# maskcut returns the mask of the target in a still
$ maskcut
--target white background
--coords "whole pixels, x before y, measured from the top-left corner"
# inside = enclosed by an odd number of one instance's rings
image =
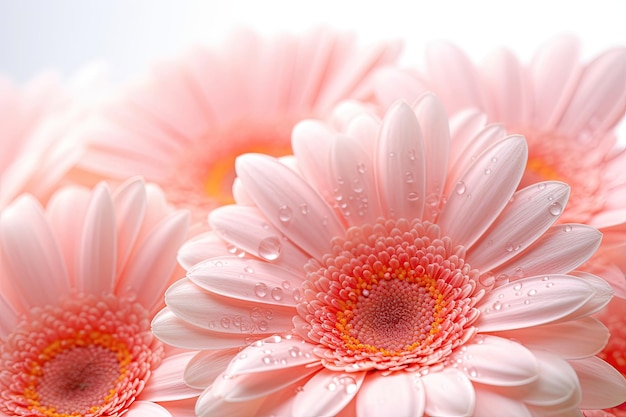
[[[303,1],[290,0],[227,0],[219,1],[177,0],[0,0],[0,72],[17,81],[27,80],[43,69],[54,68],[67,75],[86,63],[94,60],[107,63],[112,80],[119,81],[142,74],[155,60],[178,55],[190,45],[199,42],[216,42],[234,27],[247,25],[269,33],[286,30],[297,32],[325,23],[338,28],[355,30],[364,44],[380,38],[405,38],[405,62],[413,64],[421,61],[424,44],[430,40],[446,38],[456,42],[478,60],[496,46],[505,45],[515,49],[522,58],[527,58],[542,40],[563,32],[575,33],[582,39],[584,57],[590,57],[611,46],[626,44],[626,0],[592,0],[586,1],[540,0],[497,1],[447,0],[331,0]]]

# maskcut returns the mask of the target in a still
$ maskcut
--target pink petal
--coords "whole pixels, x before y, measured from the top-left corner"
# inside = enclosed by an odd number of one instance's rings
[[[330,163],[335,179],[333,184],[334,196],[344,217],[350,225],[373,224],[381,212],[376,191],[376,185],[372,161],[369,153],[365,151],[357,139],[346,136],[337,136],[333,142],[330,155]]]
[[[100,183],[93,191],[86,211],[81,241],[78,251],[78,267],[76,279],[76,287],[81,292],[97,295],[113,291],[117,261],[117,236],[116,223],[113,202],[108,188],[104,183]]]
[[[129,417],[143,417],[147,416],[156,417],[172,417],[169,411],[159,405],[152,402],[146,401],[136,401],[132,403],[132,404],[124,414],[124,416]]]
[[[117,242],[117,271],[121,272],[126,264],[134,244],[138,236],[146,210],[147,198],[145,184],[142,179],[134,178],[126,182],[117,188],[113,195],[113,200],[117,222],[118,241]]]
[[[384,108],[389,108],[397,99],[403,99],[410,102],[416,99],[428,90],[423,81],[419,79],[417,75],[413,74],[408,71],[393,67],[385,67],[376,71],[372,77],[372,81],[377,102]]]
[[[518,386],[530,383],[538,378],[538,368],[537,361],[532,353],[520,344],[500,337],[484,335],[477,335],[472,343],[464,346],[465,349],[457,351],[451,358],[456,361],[458,367],[463,370],[472,381],[490,385],[503,386]]]
[[[42,306],[50,304],[56,304],[58,300],[69,293],[68,277],[58,243],[44,215],[43,209],[33,197],[26,195],[19,198],[10,206],[3,210],[0,220],[0,242],[4,257],[3,262],[13,278],[11,282],[25,309],[36,306]]]
[[[506,416],[523,417],[531,417],[532,415],[523,402],[513,398],[503,395],[491,390],[490,387],[484,386],[475,386],[476,400],[476,405],[473,416],[488,417],[502,417],[502,411],[506,410]]]
[[[437,93],[443,102],[450,103],[447,109],[450,114],[467,107],[474,107],[483,108],[483,103],[478,74],[473,64],[460,48],[451,43],[445,42],[437,42],[427,46],[426,55],[428,75],[433,85],[438,87]]]
[[[451,145],[450,149],[449,168],[456,166],[462,160],[466,159],[465,147],[473,144],[475,139],[485,128],[487,120],[486,114],[477,109],[471,108],[456,113],[450,116],[449,123]],[[503,134],[497,139],[501,139],[506,136],[506,132],[502,126],[498,125],[490,125],[493,126],[499,126]]]
[[[589,317],[577,320],[569,321],[563,323],[549,324],[521,329],[497,332],[497,336],[518,340],[525,346],[532,349],[539,349],[553,352],[566,359],[578,359],[595,355],[603,349],[609,339],[609,331],[599,320]]]
[[[503,265],[496,268],[493,273],[497,275],[506,275],[510,277],[520,276],[530,276],[544,274],[561,274],[570,272],[588,260],[597,250],[601,242],[602,234],[592,227],[584,225],[572,224],[561,224],[553,226],[549,229],[527,249]]]
[[[73,285],[77,275],[76,270],[78,266],[76,260],[80,249],[82,229],[76,225],[83,225],[88,206],[91,196],[91,191],[86,188],[70,186],[62,188],[53,194],[46,207],[46,213],[50,225],[54,234],[58,239],[60,248],[63,254],[65,266],[67,270],[70,281],[70,285]]]
[[[299,297],[300,288],[303,278],[273,264],[252,259],[245,259],[231,256],[215,258],[199,263],[191,269],[187,275],[191,281],[202,288],[214,293],[236,299],[268,304],[290,306],[296,307]]]
[[[525,278],[494,289],[486,294],[480,302],[479,308],[481,313],[475,325],[482,332],[488,332],[526,328],[554,322],[558,320],[570,320],[581,317],[582,312],[590,314],[588,304],[595,299],[601,300],[600,304],[608,303],[612,294],[601,291],[585,280],[567,275],[550,275]]]
[[[333,213],[332,209],[327,205],[309,184],[275,159],[262,155],[248,154],[236,158],[236,170],[248,192],[268,221],[311,256],[319,259],[330,250],[330,242],[333,237],[343,235],[345,230]]]
[[[164,402],[159,403],[170,412],[172,416],[179,417],[196,417],[195,408],[197,397],[186,399],[181,400]]]
[[[196,350],[205,349],[223,349],[243,347],[248,343],[250,336],[247,334],[234,334],[204,329],[193,325],[177,317],[171,310],[166,307],[159,312],[152,321],[152,330],[156,337],[169,345],[180,348]]]
[[[518,185],[525,168],[528,150],[526,142],[522,136],[510,136],[483,151],[465,174],[460,179],[459,185],[449,197],[438,222],[444,235],[448,236],[458,245],[468,246],[475,242],[490,225],[505,206],[513,194]]]
[[[376,116],[367,112],[367,109],[359,109],[357,114],[352,117],[345,127],[345,134],[350,137],[356,140],[361,144],[362,148],[368,151],[368,155],[371,155],[375,149],[378,138],[381,122]]]
[[[484,82],[488,97],[487,104],[488,112],[493,120],[504,122],[508,126],[516,127],[525,125],[528,116],[527,89],[524,76],[525,74],[516,56],[509,49],[499,49],[488,55],[481,69],[482,81]]]
[[[408,417],[419,416],[423,414],[425,401],[424,386],[418,375],[404,372],[398,372],[385,376],[379,372],[375,372],[366,377],[356,397],[357,416],[362,417]]]
[[[539,350],[538,351],[532,351],[539,363],[539,379],[533,383],[529,391],[524,397],[524,402],[530,405],[544,407],[556,407],[559,409],[565,409],[570,408],[579,404],[581,397],[581,391],[576,374],[568,362],[563,359],[560,356]]]
[[[558,218],[549,209],[557,204],[564,208],[570,193],[569,185],[558,182],[546,182],[529,186],[515,193],[512,199],[503,210],[489,229],[469,251],[466,259],[473,267],[483,271],[489,270],[511,258],[525,249],[544,233]]]
[[[174,283],[166,292],[165,299],[168,306],[178,317],[191,324],[204,329],[235,334],[247,334],[280,333],[289,331],[292,327],[291,318],[296,311],[292,308],[248,302],[212,294],[203,290],[185,278]]]
[[[305,378],[309,375],[319,371],[323,367],[317,366],[300,365],[295,367],[270,369],[265,372],[243,374],[233,377],[228,377],[224,375],[218,376],[214,382],[211,388],[215,396],[222,397],[228,401],[238,402],[243,401],[248,401],[274,393]]]
[[[443,105],[435,95],[428,93],[421,97],[413,106],[418,120],[424,142],[424,153],[426,182],[424,193],[425,202],[428,206],[422,216],[414,214],[415,217],[422,217],[422,220],[432,220],[436,217],[434,204],[438,204],[445,185],[448,168],[450,149],[450,137],[448,117]]]
[[[580,406],[583,409],[602,409],[614,407],[623,403],[626,401],[626,381],[623,375],[622,375],[610,365],[597,357],[591,357],[585,359],[569,361],[570,365],[574,368],[581,384],[583,397]]]
[[[311,258],[292,242],[286,238],[278,229],[271,225],[263,215],[254,207],[234,205],[218,207],[209,214],[209,223],[216,233],[229,243],[253,255],[295,272],[302,272],[304,264]]]
[[[606,52],[598,57],[585,68],[572,98],[559,123],[559,130],[573,137],[588,135],[592,137],[597,134],[616,124],[619,120],[623,118],[626,99],[626,48],[617,48]]]
[[[328,160],[332,143],[335,133],[325,123],[315,120],[305,120],[295,125],[292,132],[292,146],[294,154],[298,160],[299,168],[307,182],[312,185],[315,189],[321,191],[323,197],[329,199],[333,197],[330,194],[332,180],[328,164]],[[324,194],[324,191],[328,191],[328,195]]]
[[[336,414],[344,408],[353,398],[357,394],[366,375],[367,372],[341,373],[324,369],[317,373],[304,385],[302,390],[297,395],[293,407],[293,417],[308,417],[331,416]]]
[[[482,152],[506,138],[506,131],[502,125],[498,124],[491,124],[485,127],[481,126],[481,128],[475,135],[467,136],[458,139],[451,143],[451,159],[448,165],[448,177],[446,189],[448,194],[457,193],[463,189],[464,184],[458,184],[461,178],[479,156]],[[473,124],[477,124],[484,119],[477,116]]]
[[[199,396],[195,410],[198,417],[246,417],[255,416],[258,409],[264,398],[258,398],[253,400],[242,402],[228,402],[223,398],[215,396],[211,389],[207,389]]]
[[[184,381],[189,387],[201,389],[209,387],[220,374],[225,371],[231,361],[239,352],[240,348],[234,348],[211,351],[202,351],[194,355],[185,368],[184,373]]]
[[[532,82],[532,93],[534,113],[533,125],[544,130],[552,129],[556,124],[570,98],[571,90],[575,87],[580,71],[579,61],[580,47],[578,39],[572,36],[560,36],[541,46],[536,52],[529,66],[529,72]]]
[[[375,153],[375,165],[378,178],[381,203],[385,208],[388,217],[412,219],[421,216],[424,208],[425,190],[425,160],[423,140],[421,130],[414,112],[405,102],[399,102],[388,110],[382,124],[379,143]]]
[[[151,232],[136,250],[128,264],[117,286],[118,291],[125,292],[129,291],[137,296],[137,300],[150,309],[161,304],[163,292],[169,283],[168,279],[174,270],[176,253],[186,237],[189,220],[189,214],[184,211],[177,211],[162,220]]]
[[[320,361],[313,353],[316,346],[298,338],[290,335],[283,337],[277,335],[273,335],[264,339],[259,340],[244,349],[236,359],[232,361],[226,370],[224,375],[231,376],[237,376],[243,374],[265,372],[292,367],[296,367]]]
[[[183,371],[191,359],[195,354],[195,352],[187,352],[179,354],[165,357],[159,366],[153,372],[145,388],[142,392],[140,398],[144,400],[160,402],[163,401],[171,401],[194,397],[199,395],[201,391],[188,387],[183,379]]]
[[[467,416],[472,415],[475,405],[475,394],[473,385],[466,375],[456,368],[447,368],[439,372],[433,372],[421,377],[423,382],[426,398],[426,402],[425,411],[427,415],[434,416]]]
[[[184,243],[178,251],[177,259],[178,261],[184,269],[188,270],[201,261],[215,257],[224,256],[231,254],[226,243],[213,230],[199,235],[195,236]]]

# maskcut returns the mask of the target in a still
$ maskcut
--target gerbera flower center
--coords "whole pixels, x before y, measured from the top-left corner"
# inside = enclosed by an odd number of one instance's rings
[[[158,365],[163,355],[162,345],[150,334],[147,311],[140,305],[111,296],[100,298],[89,296],[79,296],[60,305],[34,309],[19,327],[0,347],[2,355],[2,366],[0,384],[4,401],[0,406],[0,410],[7,415],[25,415],[55,417],[68,417],[117,415],[128,407],[140,392],[150,374],[150,370]]]
[[[306,267],[308,278],[304,285],[304,299],[298,306],[299,316],[311,326],[306,337],[321,345],[322,361],[328,368],[349,370],[374,368],[395,370],[407,368],[414,370],[440,364],[455,347],[463,343],[476,332],[472,325],[479,314],[473,305],[483,296],[476,288],[477,271],[470,268],[463,259],[465,251],[462,247],[453,248],[449,238],[441,236],[437,225],[416,220],[409,222],[402,219],[397,221],[381,220],[373,226],[354,227],[349,230],[345,239],[335,239],[332,252],[323,258],[323,265],[312,261]]]

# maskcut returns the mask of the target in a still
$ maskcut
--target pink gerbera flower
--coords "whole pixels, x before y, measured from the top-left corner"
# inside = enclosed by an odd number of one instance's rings
[[[91,110],[95,93],[92,71],[86,68],[64,85],[52,74],[44,74],[33,80],[23,87],[16,85],[7,79],[0,77],[0,208],[5,206],[21,193],[27,192],[42,200],[47,199],[64,176],[77,161],[82,153],[82,145],[73,138],[73,130]],[[86,80],[92,89],[89,98],[81,94],[85,87]]]
[[[374,69],[394,62],[400,50],[397,43],[384,43],[367,50],[359,49],[354,37],[320,28],[303,36],[282,35],[270,40],[247,31],[238,32],[221,49],[197,48],[180,60],[163,64],[155,70],[151,78],[127,92],[104,112],[103,116],[85,136],[91,143],[89,154],[81,162],[82,169],[113,178],[123,178],[139,174],[159,184],[173,204],[191,209],[194,220],[205,220],[207,210],[219,204],[232,202],[231,187],[234,176],[234,160],[237,155],[247,152],[262,152],[278,156],[290,154],[290,133],[295,122],[305,117],[320,116],[340,100],[357,95]]]
[[[566,275],[591,256],[600,243],[600,234],[593,227],[576,224],[553,225],[566,205],[570,188],[562,182],[544,181],[515,192],[526,166],[527,146],[522,136],[506,136],[498,127],[470,128],[455,121],[451,134],[444,108],[433,95],[425,95],[412,107],[402,102],[393,105],[381,122],[372,115],[343,106],[336,119],[339,131],[318,121],[303,121],[293,132],[294,158],[278,159],[254,153],[237,158],[236,204],[214,209],[209,218],[213,231],[192,239],[178,254],[189,275],[166,291],[166,308],[155,317],[152,329],[161,340],[179,347],[205,350],[191,361],[184,376],[188,385],[205,389],[195,408],[199,416],[449,416],[453,415],[506,416],[580,415],[579,408],[600,408],[621,403],[626,397],[626,380],[607,363],[594,356],[606,344],[607,330],[591,315],[607,304],[613,292],[604,281],[590,274]],[[483,148],[463,154],[451,152],[450,143],[468,135],[481,142]],[[196,263],[204,254],[224,254]]]
[[[427,50],[425,71],[419,72],[388,68],[376,75],[377,97],[385,105],[399,98],[411,99],[426,90],[434,91],[442,100],[448,111],[454,113],[470,107],[486,112],[489,121],[503,124],[509,132],[524,134],[528,142],[529,156],[520,186],[547,180],[563,181],[571,185],[571,194],[567,209],[559,221],[586,223],[598,228],[604,235],[602,248],[586,268],[608,279],[619,297],[626,297],[625,265],[626,253],[626,202],[623,197],[626,193],[626,155],[623,144],[616,144],[615,127],[624,116],[626,105],[626,48],[620,47],[608,50],[584,64],[580,62],[580,45],[575,37],[560,36],[540,47],[528,64],[522,64],[510,49],[495,50],[481,65],[475,65],[460,48],[445,42],[432,44]],[[471,143],[454,144],[458,149],[470,149]]]
[[[3,211],[0,223],[0,245],[2,260],[2,273],[0,284],[0,415],[62,417],[95,416],[154,416],[189,415],[198,392],[183,385],[181,372],[192,353],[181,353],[164,346],[150,332],[150,318],[162,305],[163,292],[169,283],[175,266],[175,254],[187,233],[188,213],[169,209],[160,191],[136,179],[121,185],[112,195],[106,185],[100,184],[92,192],[78,187],[64,188],[52,196],[46,210],[30,195],[20,197]]]

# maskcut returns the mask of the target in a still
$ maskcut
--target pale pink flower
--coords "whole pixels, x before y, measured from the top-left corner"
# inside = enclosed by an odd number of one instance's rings
[[[580,415],[579,408],[599,409],[621,403],[626,397],[626,381],[613,367],[594,356],[605,344],[609,333],[592,315],[607,304],[613,292],[606,282],[590,274],[567,275],[596,251],[602,235],[594,228],[578,224],[554,224],[566,205],[570,188],[562,182],[546,181],[515,191],[526,166],[527,146],[522,136],[505,136],[503,130],[454,122],[451,134],[443,106],[433,95],[426,95],[411,107],[403,102],[394,104],[381,121],[367,113],[342,106],[334,119],[338,129],[310,119],[295,126],[292,141],[295,157],[278,159],[258,154],[246,154],[236,160],[235,204],[215,209],[208,218],[213,230],[188,242],[178,254],[189,274],[166,291],[166,307],[153,319],[153,332],[162,340],[177,347],[203,350],[188,365],[184,378],[191,387],[206,388],[195,407],[199,416],[414,416],[425,415],[527,416]],[[461,154],[450,145],[468,135],[481,140],[481,152]],[[208,254],[221,255],[196,263]]]
[[[97,91],[92,67],[87,67],[63,84],[57,76],[51,73],[42,74],[25,85],[20,86],[0,76],[0,208],[4,207],[20,194],[27,192],[44,201],[50,196],[70,169],[79,159],[84,149],[73,133],[74,129],[90,114]],[[89,96],[82,94],[87,90],[91,91]]]
[[[169,200],[178,206],[190,209],[194,220],[206,221],[207,210],[217,205],[232,202],[231,186],[234,178],[234,160],[237,155],[247,152],[262,152],[278,156],[290,154],[290,133],[295,122],[306,117],[321,116],[340,100],[359,95],[373,69],[395,62],[400,50],[398,42],[380,43],[368,49],[360,48],[354,36],[321,28],[299,36],[283,34],[272,38],[265,38],[249,31],[237,32],[219,48],[198,47],[180,59],[157,66],[150,78],[127,90],[103,112],[103,116],[85,136],[91,143],[89,154],[80,163],[82,169],[112,178],[125,178],[132,175],[141,175],[163,187]]]
[[[579,41],[574,37],[562,35],[542,45],[527,64],[522,62],[508,49],[497,49],[480,64],[476,64],[457,46],[445,42],[435,43],[427,47],[424,71],[387,68],[376,75],[376,95],[383,105],[399,98],[411,99],[428,89],[440,97],[448,111],[453,113],[472,107],[485,112],[490,122],[502,123],[509,132],[524,134],[528,142],[529,158],[520,186],[546,180],[564,181],[572,187],[568,207],[559,221],[590,224],[600,230],[604,236],[601,249],[586,268],[608,280],[620,297],[626,297],[626,262],[626,155],[623,144],[616,144],[615,127],[624,116],[626,105],[626,48],[618,47],[605,51],[587,62],[581,62]],[[456,147],[469,149],[470,144],[458,143]]]
[[[188,225],[188,214],[168,207],[160,190],[139,180],[130,180],[111,193],[103,182],[92,191],[79,187],[63,188],[53,195],[45,210],[30,194],[20,197],[3,210],[0,222],[0,253],[3,267],[0,285],[0,415],[61,417],[82,416],[189,416],[199,391],[188,388],[182,381],[182,370],[192,356],[191,352],[180,352],[165,346],[151,334],[150,321],[155,312],[162,307],[163,292],[171,282],[177,250],[185,238]]]

